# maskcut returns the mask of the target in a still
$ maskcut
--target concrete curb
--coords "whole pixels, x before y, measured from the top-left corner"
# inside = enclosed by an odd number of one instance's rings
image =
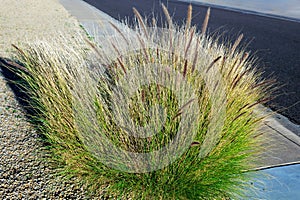
[[[87,3],[81,0],[59,0],[59,1],[65,8],[69,13],[77,19],[87,32],[90,35],[94,37],[101,38],[101,37],[109,35],[115,32],[115,29],[112,27],[111,23],[113,24],[120,29],[122,29],[129,28],[117,20],[113,18],[107,14],[101,11]]]
[[[271,128],[286,138],[300,147],[300,125],[295,124],[293,123],[286,117],[273,111],[269,108],[266,107],[262,105],[259,105],[258,108],[264,117],[265,116],[270,116],[265,119],[265,125]]]

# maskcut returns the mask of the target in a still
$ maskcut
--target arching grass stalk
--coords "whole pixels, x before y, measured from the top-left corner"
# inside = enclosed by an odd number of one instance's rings
[[[18,86],[28,96],[28,108],[32,111],[31,118],[36,126],[47,139],[54,160],[58,162],[64,175],[77,177],[84,183],[88,184],[91,191],[125,199],[218,199],[239,198],[243,196],[246,183],[251,177],[245,171],[252,169],[260,145],[258,136],[261,119],[254,114],[255,106],[266,99],[267,89],[255,68],[255,59],[238,47],[242,39],[242,35],[232,44],[219,44],[206,33],[209,14],[205,18],[201,33],[191,23],[192,8],[189,6],[186,26],[178,27],[171,19],[167,9],[163,6],[168,22],[164,28],[157,27],[155,21],[150,26],[134,8],[137,23],[130,29],[120,30],[117,26],[113,26],[116,33],[94,44],[87,40],[91,50],[87,50],[77,43],[66,41],[55,45],[43,42],[18,49],[15,60],[19,67],[8,66],[19,78]]]

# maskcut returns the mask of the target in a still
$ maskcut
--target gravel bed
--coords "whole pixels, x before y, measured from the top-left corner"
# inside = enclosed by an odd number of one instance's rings
[[[1,73],[0,68],[0,199],[92,199],[92,197],[87,195],[86,189],[75,180],[65,181],[54,175],[54,170],[45,159],[45,153],[42,142],[40,140],[39,135],[25,118],[23,109],[18,103],[14,94]],[[76,19],[71,16],[57,0],[43,0],[39,1],[33,0],[0,0],[0,57],[9,57],[11,50],[11,44],[21,44],[25,42],[30,42],[42,39],[50,39],[55,38],[58,34],[62,34],[67,37],[72,35],[80,29],[79,25]]]

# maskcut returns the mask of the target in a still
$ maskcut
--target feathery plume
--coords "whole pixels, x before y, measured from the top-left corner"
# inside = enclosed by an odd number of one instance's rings
[[[183,73],[183,77],[185,77],[187,72],[187,60],[185,60]]]
[[[140,26],[143,30],[143,31],[147,38],[148,38],[148,32],[145,25],[144,21],[141,16],[137,9],[133,7],[133,11],[135,15],[137,18],[138,22]]]
[[[240,43],[243,38],[243,34],[240,34],[239,36],[234,43],[231,50],[231,55],[234,53],[237,47]]]
[[[197,37],[197,41],[196,46],[195,53],[192,66],[192,72],[194,72],[195,68],[198,58],[198,51],[200,40],[200,39],[201,38]]]
[[[205,34],[207,30],[208,23],[210,15],[210,8],[208,8],[204,21],[202,27],[202,34]]]
[[[122,37],[127,44],[128,46],[129,44],[129,43],[127,39],[123,33],[116,25],[109,21],[109,23]]]
[[[186,31],[190,28],[191,24],[192,16],[192,5],[190,4],[189,3],[187,15],[186,26]]]
[[[85,38],[86,39],[84,39],[86,43],[90,46],[91,46],[91,47],[94,51],[99,57],[102,57],[102,55],[98,48],[97,48],[95,44],[94,44],[89,40]]]
[[[222,56],[220,56],[216,58],[209,66],[206,71],[206,74],[213,66]]]
[[[122,62],[120,58],[117,58],[118,61],[120,65],[124,72],[125,73],[126,73],[126,69],[123,62]]]
[[[172,29],[173,25],[171,16],[170,15],[168,10],[164,4],[162,2],[162,8],[165,15],[167,19],[168,24],[170,29]]]
[[[193,28],[190,34],[190,37],[187,45],[185,51],[185,55],[184,56],[186,59],[188,51],[190,47],[192,41],[194,37],[192,36],[194,36],[195,28]]]

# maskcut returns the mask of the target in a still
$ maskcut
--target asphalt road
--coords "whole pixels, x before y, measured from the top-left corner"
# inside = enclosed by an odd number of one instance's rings
[[[244,33],[244,38],[243,43],[248,45],[247,49],[256,54],[259,59],[260,64],[259,69],[266,72],[262,75],[266,78],[275,78],[279,87],[274,95],[276,98],[270,101],[267,106],[286,116],[294,123],[300,124],[300,23],[272,18],[243,13],[216,8],[212,8],[211,15],[208,28],[210,33],[222,33],[224,37],[228,37],[234,40],[240,33]],[[162,12],[160,4],[162,2],[168,7],[169,11],[172,15],[175,22],[182,23],[186,17],[187,5],[189,4],[177,1],[155,0],[85,0],[83,0],[115,18],[121,20],[127,18],[132,20],[133,16],[132,7],[137,8],[142,15],[152,18],[153,14],[159,18],[164,18]],[[192,22],[201,27],[207,7],[193,4],[193,17]]]

